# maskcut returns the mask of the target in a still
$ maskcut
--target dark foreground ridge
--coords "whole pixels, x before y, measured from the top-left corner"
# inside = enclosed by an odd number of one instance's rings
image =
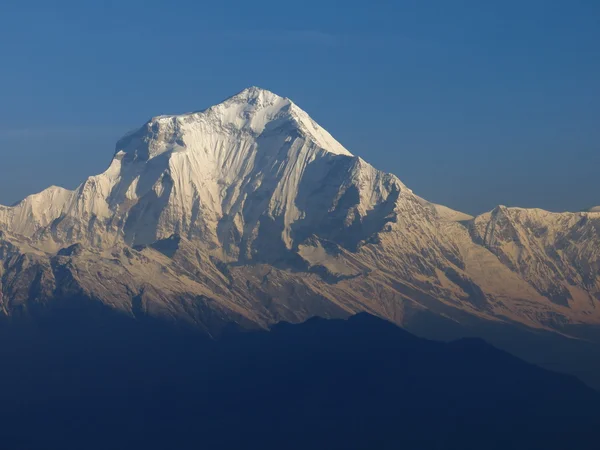
[[[312,319],[301,325],[279,324],[270,332],[229,333],[216,341],[144,321],[133,321],[106,311],[87,316],[50,318],[32,325],[1,323],[0,432],[2,449],[104,449],[422,449],[598,449],[596,432],[600,416],[600,396],[573,377],[553,373],[524,362],[477,339],[465,339],[446,344],[418,338],[390,323],[364,313],[345,320]]]

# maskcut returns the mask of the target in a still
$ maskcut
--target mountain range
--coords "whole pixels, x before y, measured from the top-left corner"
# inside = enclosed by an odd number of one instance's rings
[[[518,359],[478,339],[462,339],[446,343],[421,339],[382,319],[363,313],[344,320],[311,319],[301,324],[278,323],[269,331],[226,333],[216,340],[188,331],[182,333],[152,321],[140,321],[98,304],[92,314],[77,314],[77,321],[65,320],[68,311],[54,311],[36,324],[0,328],[0,339],[13,345],[0,346],[0,385],[0,429],[3,449],[69,450],[90,449],[266,449],[387,449],[442,450],[517,449],[528,450],[597,449],[597,426],[600,421],[600,395],[572,376],[552,373]]]
[[[232,327],[239,329],[268,328],[281,321],[297,323],[314,316],[341,318],[365,311],[429,337],[476,334],[533,361],[551,344],[529,345],[523,342],[559,340],[563,346],[592,346],[595,353],[600,339],[600,211],[595,207],[586,212],[564,213],[500,206],[476,217],[422,199],[392,174],[377,169],[351,153],[290,100],[254,86],[202,112],[155,117],[117,143],[113,159],[105,173],[90,177],[74,191],[53,186],[12,206],[0,206],[0,313],[5,321],[40,318],[57,308],[71,310],[100,304],[137,320],[150,318],[200,330],[213,337]],[[536,362],[578,372],[555,355]]]

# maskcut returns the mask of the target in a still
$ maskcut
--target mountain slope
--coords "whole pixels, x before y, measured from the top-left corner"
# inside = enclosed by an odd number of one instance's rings
[[[0,348],[0,356],[4,364],[0,377],[0,427],[4,448],[67,449],[193,448],[230,449],[248,448],[275,449],[482,449],[595,449],[600,395],[570,376],[556,374],[525,363],[475,338],[443,343],[420,339],[383,320],[362,313],[346,321],[314,319],[299,325],[279,324],[270,332],[237,333],[210,342],[193,333],[178,334],[173,328],[124,318],[108,308],[98,308],[93,315],[70,317],[62,311],[54,321],[43,321],[36,327],[26,322],[0,332],[3,341],[16,344]]]
[[[280,321],[298,322],[312,316],[344,317],[364,310],[408,327],[421,314],[440,316],[454,323],[480,321],[576,335],[578,327],[597,327],[600,322],[600,215],[591,212],[559,214],[501,207],[475,218],[419,198],[395,176],[378,170],[349,152],[292,101],[258,88],[251,88],[203,112],[153,118],[139,130],[119,140],[112,162],[105,173],[89,178],[73,192],[53,187],[12,207],[0,207],[0,308],[6,316],[43,314],[59,300],[73,306],[84,299],[102,303],[132,317],[152,317],[192,324],[213,335],[231,323],[246,328],[269,326]]]

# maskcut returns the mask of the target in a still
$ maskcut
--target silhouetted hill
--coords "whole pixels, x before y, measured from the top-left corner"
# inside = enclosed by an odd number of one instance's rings
[[[59,311],[56,317],[25,323],[3,323],[0,327],[2,342],[0,380],[0,433],[3,449],[346,449],[593,449],[597,448],[596,430],[600,422],[600,395],[571,376],[555,374],[522,361],[477,339],[462,339],[448,344],[420,339],[390,323],[363,313],[345,320],[312,319],[301,325],[279,324],[269,332],[230,333],[213,342],[186,330],[170,328],[147,321],[132,321],[105,309],[69,317]]]

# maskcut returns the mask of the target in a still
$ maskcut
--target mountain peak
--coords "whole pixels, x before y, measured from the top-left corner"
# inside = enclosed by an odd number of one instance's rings
[[[272,92],[255,86],[251,86],[219,103],[205,109],[189,113],[154,116],[145,126],[152,126],[163,123],[182,122],[188,123],[197,120],[208,119],[215,120],[227,125],[235,125],[239,128],[244,128],[244,125],[253,125],[249,122],[256,116],[260,116],[261,121],[270,121],[282,112],[289,112],[292,105],[297,108],[291,101]],[[261,127],[249,127],[256,132],[261,132]]]
[[[286,123],[299,130],[307,137],[323,149],[331,153],[351,156],[353,155],[319,125],[303,110],[287,97],[283,97],[263,88],[252,86],[229,98],[223,102],[205,110],[202,114],[215,114],[224,124],[243,129],[250,130],[256,134],[262,134],[268,126],[275,128]]]
[[[222,102],[201,111],[176,115],[163,115],[154,117],[139,130],[127,135],[117,143],[116,155],[121,159],[126,155],[135,160],[149,160],[166,152],[183,151],[187,148],[196,146],[203,141],[214,151],[214,140],[218,136],[226,140],[234,139],[237,143],[241,139],[240,134],[251,136],[251,139],[265,138],[265,133],[286,134],[290,137],[299,135],[329,153],[350,156],[353,155],[347,150],[305,112],[289,99],[262,88],[252,86],[227,99]]]
[[[229,100],[234,100],[240,102],[245,102],[254,104],[259,102],[262,103],[270,103],[281,100],[286,100],[291,103],[289,99],[279,96],[271,91],[255,86],[251,86],[238,93],[228,99]]]

